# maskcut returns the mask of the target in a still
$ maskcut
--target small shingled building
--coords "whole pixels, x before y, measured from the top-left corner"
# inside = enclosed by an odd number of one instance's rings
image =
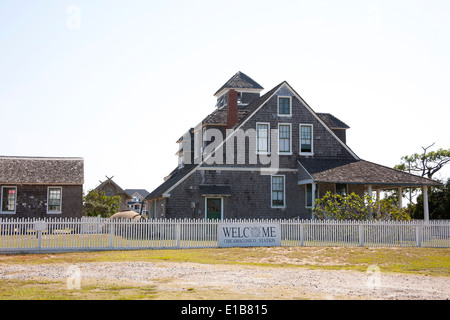
[[[84,172],[84,158],[78,158],[4,156],[0,156],[0,218],[78,218],[82,216]]]

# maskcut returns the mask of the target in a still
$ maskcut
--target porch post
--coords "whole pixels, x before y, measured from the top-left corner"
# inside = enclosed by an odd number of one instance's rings
[[[398,205],[399,209],[402,209],[402,188],[400,188],[402,187],[398,188]]]
[[[367,191],[370,198],[371,200],[372,198],[372,186],[370,185],[368,185],[368,190]]]
[[[312,197],[312,202],[311,206],[313,211],[312,216],[313,220],[315,218],[314,213],[315,202],[316,198],[315,196],[317,183],[313,182],[312,185],[311,192],[312,194],[311,199]]]
[[[367,190],[369,198],[369,203],[366,204],[371,206],[368,208],[372,208],[371,204],[373,192],[372,194],[372,187],[373,186],[369,185],[367,186]],[[372,217],[373,215],[373,213],[371,209],[369,209],[369,212]]]
[[[317,183],[312,183],[312,208],[316,207],[315,206],[315,202],[316,198],[315,194],[316,192]]]
[[[380,195],[380,191],[378,188],[376,191],[376,199],[378,206],[378,211],[376,212],[380,213],[381,209]]]
[[[423,196],[424,214],[424,220],[425,222],[429,222],[429,211],[428,194],[428,188],[427,186],[423,186]]]

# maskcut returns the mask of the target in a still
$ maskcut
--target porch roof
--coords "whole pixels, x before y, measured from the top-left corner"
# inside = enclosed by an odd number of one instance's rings
[[[357,184],[371,185],[373,189],[391,189],[403,187],[442,186],[440,182],[401,171],[364,160],[347,160],[325,159],[299,159],[299,184],[310,182]]]

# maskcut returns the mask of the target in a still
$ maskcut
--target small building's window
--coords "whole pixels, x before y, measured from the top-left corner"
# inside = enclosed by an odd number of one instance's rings
[[[272,190],[272,201],[271,203],[272,207],[285,207],[285,177],[283,176],[272,176],[272,181],[271,186]]]
[[[269,137],[270,127],[269,123],[257,123],[257,152],[260,153],[268,153],[269,151],[269,141],[270,141]]]
[[[300,127],[300,153],[304,153],[309,154],[313,152],[313,143],[312,145],[313,138],[312,140],[313,134],[313,126],[311,125],[307,125],[301,124]]]
[[[286,116],[290,116],[291,114],[291,97],[278,97],[278,115]]]
[[[279,152],[288,153],[292,152],[291,151],[291,125],[289,124],[280,124],[279,127]]]
[[[347,194],[347,184],[336,184],[336,194],[337,194],[341,196],[346,196]]]
[[[48,213],[61,213],[62,197],[62,188],[60,187],[50,187],[49,186],[48,191],[47,214]]]
[[[4,213],[15,213],[16,209],[16,191],[17,191],[16,187],[2,187],[1,190],[1,212]]]

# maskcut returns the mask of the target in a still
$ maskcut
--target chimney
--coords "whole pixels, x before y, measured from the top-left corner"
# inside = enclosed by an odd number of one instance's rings
[[[228,103],[227,112],[227,129],[231,129],[238,121],[238,107],[237,100],[238,96],[236,91],[232,89],[230,89],[228,93],[228,100],[227,105]]]

